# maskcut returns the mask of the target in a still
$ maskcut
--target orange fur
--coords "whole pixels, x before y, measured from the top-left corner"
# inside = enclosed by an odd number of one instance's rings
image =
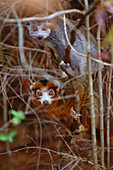
[[[55,84],[54,84],[51,82],[50,82],[45,86],[40,82],[35,82],[32,88],[33,92],[32,94],[32,98],[33,102],[37,105],[41,105],[41,103],[36,97],[35,89],[41,89],[46,88],[48,91],[48,89],[53,87],[54,89],[56,87]],[[54,100],[51,105],[47,106],[43,106],[43,105],[40,107],[48,109],[54,107],[55,109],[55,103],[57,103],[57,100]],[[59,92],[56,88],[56,93],[55,98],[59,97]]]
[[[55,23],[51,23],[51,25],[47,27],[50,28],[52,30],[56,28]]]
[[[87,84],[83,78],[81,79],[82,78],[72,81],[63,80],[62,79],[60,83],[64,85],[60,87],[59,87],[53,82],[48,82],[45,87],[42,83],[38,82],[35,82],[32,89],[32,99],[35,105],[41,106],[41,108],[45,110],[46,108],[46,112],[47,116],[54,120],[58,122],[69,131],[73,133],[71,134],[78,133],[88,131],[91,127],[91,116],[90,99],[89,90]],[[34,90],[38,88],[41,88],[39,89],[45,88],[48,90],[51,88],[55,88],[56,94],[55,92],[55,96],[51,99],[51,104],[45,106],[37,99],[36,94],[36,90]],[[96,92],[94,95],[94,103],[96,117],[95,122],[96,129],[98,127],[99,117],[99,104],[98,95]],[[64,94],[61,93],[61,91],[64,91]],[[70,95],[72,95],[71,97],[67,97]]]

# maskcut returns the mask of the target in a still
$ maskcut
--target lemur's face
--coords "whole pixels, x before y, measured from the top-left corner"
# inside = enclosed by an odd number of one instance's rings
[[[47,21],[45,22],[40,25],[34,24],[36,23],[29,22],[29,25],[27,26],[30,34],[32,36],[34,36],[41,40],[41,39],[45,39],[49,36],[51,32],[55,27],[56,26],[52,23]]]
[[[32,90],[32,98],[33,102],[37,105],[40,105],[44,107],[50,107],[52,105],[56,102],[54,99],[55,97],[56,99],[59,95],[59,90],[58,85],[55,84],[55,83],[47,81],[48,80],[44,80],[36,82],[32,85],[31,85],[30,89]]]

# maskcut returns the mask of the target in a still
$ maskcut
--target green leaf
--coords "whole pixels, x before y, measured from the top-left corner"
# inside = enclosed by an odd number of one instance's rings
[[[8,135],[4,133],[1,133],[0,136],[0,140],[5,142],[8,141]]]
[[[12,139],[18,134],[17,130],[14,130],[10,132],[8,136],[8,141],[11,143],[13,143],[14,140]]]
[[[18,131],[16,130],[14,130],[10,132],[9,135],[9,136],[14,137],[18,134]]]
[[[10,110],[10,114],[11,114],[19,120],[25,120],[26,118],[26,117],[23,112],[22,110],[17,111],[13,110]]]
[[[26,119],[26,117],[21,109],[20,111],[19,109],[18,113],[18,117],[21,121],[22,120]]]
[[[17,111],[16,111],[12,109],[10,110],[10,114],[11,114],[16,117],[17,115]]]
[[[19,125],[21,122],[18,118],[14,117],[12,120],[12,124],[15,125]]]
[[[0,135],[0,140],[4,142],[9,141],[7,142],[13,143],[13,139],[18,133],[18,131],[16,130],[14,130],[9,133],[10,134],[2,133]]]

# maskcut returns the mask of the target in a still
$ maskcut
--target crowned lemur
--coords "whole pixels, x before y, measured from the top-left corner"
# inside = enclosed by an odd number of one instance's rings
[[[59,60],[60,62],[64,60],[65,58],[65,56],[66,48],[68,44],[65,33],[64,28],[64,23],[62,19],[60,18],[54,18],[51,22],[50,20],[40,23],[42,24],[38,25],[35,23],[31,22],[27,25],[29,32],[30,35],[44,42],[48,47],[52,49]],[[72,49],[71,48],[70,57],[70,66],[74,75],[78,75],[78,74],[87,72],[87,42],[85,36],[85,31],[81,29],[76,29],[76,36],[75,41],[73,45],[74,50]],[[96,58],[97,54],[97,51],[96,42],[93,36],[92,35],[90,36],[91,56],[92,58]],[[70,33],[73,28],[74,30],[75,26],[69,19],[66,19],[66,22],[67,34],[70,40],[71,36]],[[92,70],[93,72],[97,71],[97,62],[91,60],[92,66]]]

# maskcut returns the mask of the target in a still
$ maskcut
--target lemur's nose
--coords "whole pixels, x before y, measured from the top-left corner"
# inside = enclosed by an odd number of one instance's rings
[[[44,100],[43,103],[44,106],[48,106],[49,104],[50,103],[46,100]]]
[[[36,38],[38,38],[40,40],[44,37],[40,35]]]

